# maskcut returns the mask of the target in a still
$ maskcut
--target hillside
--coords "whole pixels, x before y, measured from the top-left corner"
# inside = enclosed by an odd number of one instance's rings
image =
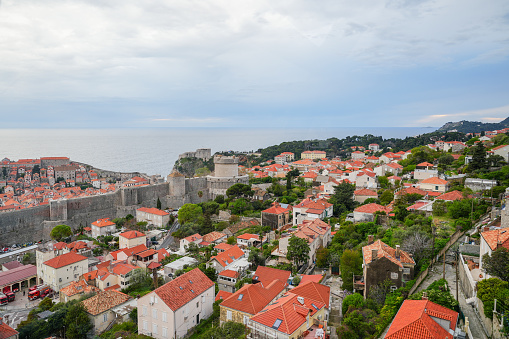
[[[499,130],[505,128],[509,127],[509,117],[498,123],[485,123],[473,121],[465,121],[465,120],[457,122],[449,122],[445,124],[436,131],[438,132],[445,132],[451,130],[456,130],[462,133],[477,133],[485,131]]]

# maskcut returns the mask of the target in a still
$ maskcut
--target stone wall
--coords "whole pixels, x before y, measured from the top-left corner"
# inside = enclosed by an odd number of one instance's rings
[[[182,181],[176,195],[171,193],[168,183],[146,186],[125,188],[112,193],[101,195],[65,200],[51,201],[50,204],[27,209],[0,213],[0,245],[10,245],[14,243],[22,243],[49,239],[49,233],[53,227],[59,224],[66,224],[77,230],[80,226],[88,226],[93,222],[101,218],[110,218],[123,217],[129,214],[135,215],[136,209],[143,207],[156,207],[157,199],[160,199],[164,207],[177,208],[186,203],[197,203],[205,201],[209,198],[206,178],[191,178]],[[204,194],[199,194],[200,190]]]

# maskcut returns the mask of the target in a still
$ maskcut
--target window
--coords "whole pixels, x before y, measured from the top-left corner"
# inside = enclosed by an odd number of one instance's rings
[[[108,320],[108,316],[106,312],[103,316],[103,322],[106,322]]]
[[[162,337],[166,338],[167,336],[167,329],[166,327],[162,327]]]
[[[108,287],[111,285],[109,284],[111,283],[107,282],[106,285]]]
[[[163,322],[167,322],[167,314],[166,312],[162,312],[162,320]],[[164,332],[164,327],[163,330]]]
[[[147,307],[145,306],[143,306],[143,315],[146,316],[147,314]]]
[[[243,317],[243,324],[246,325],[247,325],[248,321],[249,321],[249,317],[245,315]]]
[[[152,317],[153,319],[157,319],[157,309],[152,309]]]
[[[238,299],[240,302],[243,298],[243,294],[240,294],[238,298]]]
[[[276,319],[275,323],[273,324],[272,328],[277,330],[278,329],[282,322],[282,320],[280,319]]]
[[[153,334],[157,334],[158,328],[157,329],[157,324],[153,323],[153,327],[152,332]]]
[[[200,301],[196,302],[196,306],[198,309],[199,305],[199,302]]]
[[[227,311],[227,320],[232,320],[232,312],[228,310]]]
[[[147,321],[144,320],[143,323],[143,329],[146,331],[148,331],[148,325]]]

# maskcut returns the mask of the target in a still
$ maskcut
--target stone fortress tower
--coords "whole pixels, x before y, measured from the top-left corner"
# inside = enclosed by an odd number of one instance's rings
[[[207,186],[209,193],[209,198],[214,199],[217,195],[222,195],[226,196],[226,190],[230,187],[237,183],[248,184],[249,182],[249,176],[247,175],[239,176],[238,165],[240,159],[235,156],[228,156],[216,155],[214,158],[214,162],[215,168],[214,175],[207,176]]]

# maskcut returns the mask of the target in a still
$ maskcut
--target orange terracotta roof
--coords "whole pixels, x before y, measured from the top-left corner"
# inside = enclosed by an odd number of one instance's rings
[[[224,300],[231,296],[233,294],[230,292],[220,290],[217,294],[215,298],[215,301],[222,300]]]
[[[393,209],[388,206],[384,206],[374,203],[371,203],[357,207],[354,211],[355,212],[372,214],[379,211],[389,213]]]
[[[262,211],[262,213],[279,214],[286,213],[290,211],[290,206],[289,204],[289,208],[285,208],[281,207],[279,203],[278,204],[277,202],[273,204],[273,206],[267,209]]]
[[[321,302],[328,308],[330,303],[330,287],[321,284],[316,281],[305,281],[304,276],[303,279],[299,285],[291,290],[291,292],[300,296]],[[321,279],[323,277],[320,275],[316,275],[312,276],[306,276],[309,277],[314,277],[313,280]]]
[[[452,201],[465,199],[461,191],[456,190],[446,193],[445,193],[437,197],[436,196],[436,200],[439,200]]]
[[[139,208],[137,211],[153,214],[161,216],[166,216],[170,214],[166,212],[158,209],[156,208],[149,208],[141,207],[143,208]]]
[[[138,231],[127,231],[122,233],[118,236],[121,236],[128,239],[132,239],[140,237],[147,236],[143,233]]]
[[[259,266],[253,275],[253,281],[258,281],[266,285],[275,280],[279,280],[286,283],[290,276],[292,272],[264,266]]]
[[[406,188],[400,190],[395,194],[397,195],[416,194],[418,194],[424,196],[429,193],[425,191],[411,186]]]
[[[109,218],[102,218],[104,219],[99,219],[91,224],[98,227],[103,227],[108,226],[115,225],[115,223],[111,222]]]
[[[220,232],[214,231],[207,234],[205,234],[202,238],[202,240],[206,242],[211,243],[221,238],[226,237],[226,234]]]
[[[196,234],[189,236],[183,239],[186,240],[189,242],[193,242],[199,239],[202,239],[202,236],[200,234],[196,233]]]
[[[260,240],[260,236],[255,234],[246,233],[241,235],[240,235],[236,238],[238,239],[249,240],[251,239]]]
[[[94,296],[83,301],[82,302],[87,312],[92,315],[97,315],[109,310],[114,307],[124,303],[133,298],[130,297],[130,296],[118,291],[114,290],[109,290],[101,292]]]
[[[509,249],[509,229],[503,228],[505,229],[501,229],[486,231],[481,233],[481,235],[491,249],[493,251],[500,247],[503,247]]]
[[[221,243],[213,247],[216,249],[219,249],[225,251],[233,247],[235,245],[230,245],[226,243]]]
[[[89,260],[85,256],[78,254],[74,252],[70,252],[68,253],[60,255],[45,262],[43,263],[46,265],[55,268],[59,268],[78,262],[85,260]]]
[[[19,332],[14,329],[8,325],[4,322],[3,323],[3,318],[0,317],[0,323],[1,321],[0,328],[0,339],[7,339],[16,336]]]
[[[308,282],[314,282],[318,283],[322,280],[323,276],[323,275],[316,274],[318,275],[301,275],[301,280],[298,286],[306,284]]]
[[[211,257],[211,260],[214,259],[218,261],[221,266],[225,267],[230,264],[234,261],[246,254],[236,245],[223,252],[219,253],[215,256]]]
[[[227,277],[233,278],[237,278],[241,275],[237,272],[232,270],[224,270],[217,275]]]
[[[274,302],[266,306],[263,310],[252,317],[251,320],[270,328],[274,328],[278,331],[291,335],[303,325],[307,322],[307,317],[313,315],[325,306],[322,302],[317,301],[306,298],[307,297],[302,298],[295,294],[294,294],[292,290]]]
[[[225,307],[253,315],[259,312],[285,289],[286,283],[279,280],[275,280],[265,287],[262,283],[254,284],[247,284],[233,294],[221,303],[221,307]]]
[[[446,185],[448,182],[445,180],[441,179],[437,177],[432,177],[425,179],[420,182],[426,184],[441,185]]]
[[[200,269],[196,268],[180,276],[160,287],[152,292],[158,295],[168,307],[174,311],[179,309],[210,288],[214,286],[214,284]]]
[[[117,275],[125,275],[131,271],[137,268],[137,267],[134,266],[129,264],[117,264],[112,270],[113,273]]]
[[[69,297],[78,294],[85,294],[99,291],[98,287],[92,286],[87,284],[85,280],[81,280],[77,282],[71,282],[71,284],[61,289],[60,288],[60,293],[62,293],[68,296]]]
[[[415,262],[411,256],[407,252],[400,250],[399,260],[396,256],[396,250],[386,244],[380,240],[378,240],[373,243],[369,245],[362,247],[363,258],[366,265],[373,261],[372,254],[372,250],[375,249],[377,250],[377,258],[380,258],[384,257],[401,267],[403,267],[403,263],[411,264],[415,265]]]
[[[442,319],[449,321],[449,330],[455,331],[459,313],[427,300],[405,300],[396,315],[385,337],[387,339],[404,339],[408,338],[419,339],[426,339],[430,338],[443,339],[452,339],[453,335],[436,322],[432,317]]]
[[[355,196],[378,196],[376,192],[368,189],[358,189],[360,190],[355,190],[354,193]]]

